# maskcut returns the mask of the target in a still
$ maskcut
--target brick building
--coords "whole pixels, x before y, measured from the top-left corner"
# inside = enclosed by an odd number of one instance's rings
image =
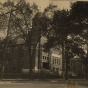
[[[16,73],[29,72],[30,65],[28,48],[24,42],[23,40],[19,40],[20,42],[15,45],[12,45],[8,46],[7,50],[10,52],[8,54],[7,52],[7,56],[5,60],[5,72],[11,73],[15,72]],[[43,50],[43,46],[42,46],[45,40],[43,39],[45,38],[41,38],[40,41],[41,42],[37,44],[32,60],[32,68],[34,71],[38,71],[40,69],[44,69],[49,70],[53,72],[59,72],[57,71],[62,70],[62,59],[60,54],[59,56],[59,52],[55,50],[56,49],[50,51],[50,52],[45,53]],[[31,47],[31,50],[33,50],[33,47]],[[2,60],[1,57],[0,60]],[[1,70],[1,65],[0,68]]]
[[[81,59],[77,58],[72,58],[70,61],[70,71],[74,73],[75,75],[80,76],[84,74],[84,66]]]
[[[43,50],[43,46],[42,45],[44,44],[44,40],[46,43],[46,39],[45,38],[41,38],[40,43],[37,44],[36,49],[33,56],[35,56],[31,59],[33,59],[32,62],[32,68],[34,71],[38,71],[40,69],[44,69],[49,70],[51,71],[59,74],[61,70],[62,72],[63,70],[63,62],[62,55],[62,51],[57,50],[55,49],[51,49],[50,52],[45,53]],[[21,40],[18,44],[14,45],[10,45],[10,47],[8,47],[7,51],[8,49],[9,53],[7,55],[5,62],[5,72],[11,73],[11,72],[13,73],[14,72],[16,73],[29,72],[30,65],[29,56],[28,48],[27,48],[26,44],[23,44],[25,43]],[[73,58],[75,59],[71,58],[73,59],[70,59],[70,67],[69,71],[70,71],[77,74],[78,76],[81,72],[81,74],[84,74],[84,67],[82,61],[79,59]],[[3,59],[1,57],[0,59],[0,71],[1,69],[1,64]],[[65,67],[65,63],[64,66]],[[64,69],[65,72],[65,68]]]

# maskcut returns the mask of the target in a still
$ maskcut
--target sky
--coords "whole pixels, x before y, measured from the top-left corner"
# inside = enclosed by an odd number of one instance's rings
[[[63,8],[66,9],[70,9],[70,4],[71,0],[25,0],[31,4],[34,2],[41,8],[41,11],[45,10],[43,9],[46,8],[49,4],[50,3],[54,2],[52,3],[58,6],[58,8],[63,9]],[[0,0],[0,2],[3,2],[7,0],[5,0]]]
[[[41,7],[41,11],[45,10],[43,9],[45,8],[50,4],[48,3],[52,3],[58,6],[58,8],[63,9],[63,8],[68,9],[70,9],[70,1],[68,1],[64,0],[66,1],[61,0],[63,1],[59,0],[26,0],[26,1],[31,3],[35,2],[37,5]]]
[[[43,12],[44,8],[45,8],[50,4],[48,3],[53,3],[53,4],[58,6],[58,8],[63,9],[63,8],[66,9],[70,9],[70,1],[64,0],[60,1],[62,0],[26,0],[24,1],[31,3],[29,4],[33,4],[33,2],[37,4],[40,8],[40,11]],[[2,3],[6,1],[7,0],[0,0],[1,3],[2,1]],[[3,34],[0,30],[0,36],[4,35]]]

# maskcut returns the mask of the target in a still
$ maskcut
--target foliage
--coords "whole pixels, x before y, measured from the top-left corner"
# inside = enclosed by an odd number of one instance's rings
[[[88,2],[86,1],[78,1],[74,3],[71,3],[71,8],[70,13],[71,23],[73,26],[71,27],[75,29],[74,30],[76,33],[77,34],[82,38],[84,39],[82,40],[81,45],[83,43],[87,44],[88,42],[88,12],[87,14],[88,10]],[[82,56],[83,62],[86,66],[88,64],[87,61],[88,61],[87,58],[88,55],[85,54]],[[81,54],[83,54],[82,52]]]
[[[74,27],[74,31],[78,34],[80,34],[83,38],[83,35],[86,29],[87,31],[88,29],[87,30],[88,25],[87,27],[88,21],[88,12],[87,14],[88,10],[88,2],[86,1],[76,1],[78,2],[71,3],[70,17],[72,25],[72,30]]]
[[[58,46],[61,47],[61,46],[66,48],[64,49],[67,51],[69,51],[69,53],[71,56],[72,57],[78,55],[80,58],[85,55],[85,54],[84,50],[80,47],[83,40],[83,39],[79,34],[83,32],[78,30],[80,29],[77,28],[80,28],[79,25],[80,27],[80,24],[76,24],[76,21],[71,18],[73,16],[71,15],[75,16],[71,13],[73,12],[66,10],[62,9],[64,10],[56,10],[53,14],[53,18],[52,22],[51,29],[48,34],[47,37],[48,41],[46,42],[44,46],[46,52],[49,48],[55,47],[54,48]],[[83,31],[83,27],[82,26],[81,28]]]
[[[78,19],[78,21],[83,19],[87,17],[88,15],[87,11],[88,13],[88,2],[86,1],[76,1],[78,2],[71,3],[71,11],[70,9],[71,15],[72,15],[74,20],[74,17],[77,21]]]
[[[49,28],[49,23],[52,21],[44,15],[42,14],[44,13],[38,12],[33,19],[33,24],[32,22],[33,26],[33,30],[40,30],[42,32],[47,31],[47,28]]]
[[[7,31],[6,40],[4,44],[4,53],[5,51],[4,55],[2,67],[3,67],[2,70],[2,76],[3,78],[4,66],[4,65],[6,57],[7,56],[11,54],[11,52],[7,52],[8,47],[8,43],[12,43],[11,39],[12,40],[15,40],[15,43],[17,39],[21,38],[25,40],[24,44],[25,43],[26,43],[28,48],[29,53],[30,67],[30,77],[32,74],[31,75],[32,71],[32,60],[33,56],[32,58],[33,55],[31,55],[31,36],[30,32],[32,29],[32,20],[35,15],[38,11],[37,5],[33,4],[31,7],[30,4],[26,3],[26,1],[24,0],[16,0],[18,1],[14,3],[13,1],[9,0],[8,1],[2,4],[2,8],[4,8],[4,10],[2,10],[3,14],[1,14],[0,16],[4,16],[2,15],[4,14],[7,18],[4,17],[3,19],[1,18],[0,22],[1,21],[4,19],[5,20],[6,20],[7,23],[6,28]],[[6,21],[3,21],[3,24],[1,24],[1,27],[4,26],[5,22]],[[37,44],[36,44],[34,48],[35,49]],[[3,32],[5,32],[4,30]],[[33,53],[34,55],[34,52]]]
[[[50,3],[49,6],[48,6],[44,9],[44,13],[49,12],[49,11],[54,12],[55,10],[56,8],[57,10],[57,5],[55,5],[52,3]]]

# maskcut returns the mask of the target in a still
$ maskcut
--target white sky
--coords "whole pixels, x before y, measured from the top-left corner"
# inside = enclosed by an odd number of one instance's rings
[[[65,9],[69,9],[70,8],[69,3],[70,5],[71,0],[70,1],[68,0],[25,0],[31,4],[34,2],[39,6],[41,7],[41,11],[43,11],[45,7],[46,8],[49,4],[49,3],[54,2],[52,3],[58,6],[58,8],[63,9],[63,8]],[[7,1],[5,0],[0,0],[2,2]]]
[[[43,11],[45,7],[46,8],[49,4],[50,3],[54,2],[52,3],[58,6],[58,8],[63,9],[64,8],[69,9],[70,7],[70,1],[68,1],[64,0],[66,1],[61,0],[63,1],[59,0],[26,0],[26,1],[31,3],[35,2],[37,5],[41,7],[41,11]]]

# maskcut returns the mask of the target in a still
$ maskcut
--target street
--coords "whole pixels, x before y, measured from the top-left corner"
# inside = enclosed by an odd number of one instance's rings
[[[35,81],[21,81],[15,82],[17,81],[13,82],[15,81],[11,82],[5,81],[7,82],[0,82],[0,88],[66,88],[66,82],[61,81],[55,82],[45,82],[39,81],[41,82]],[[88,88],[88,81],[77,81],[76,83],[78,84],[78,88]],[[72,86],[72,88],[73,88],[73,87]]]
[[[28,83],[6,83],[0,84],[0,88],[65,88],[65,85],[60,84],[56,83],[50,83],[46,82],[48,83],[44,82],[32,82]]]

